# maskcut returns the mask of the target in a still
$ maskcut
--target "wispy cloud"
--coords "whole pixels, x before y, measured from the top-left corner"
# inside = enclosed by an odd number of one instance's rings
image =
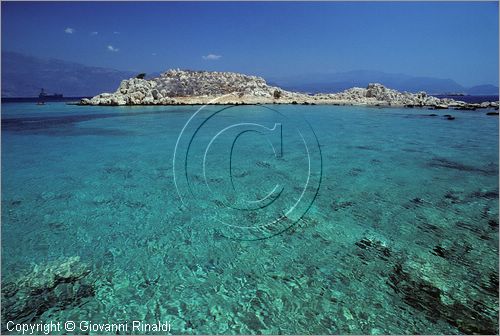
[[[114,52],[118,52],[119,50],[119,49],[112,46],[113,45],[108,45],[107,48],[108,50]]]
[[[118,31],[114,31],[113,34],[120,34],[120,32]]]
[[[74,30],[76,29],[68,27],[64,29],[64,32],[68,34],[72,34],[76,31]]]
[[[152,55],[152,56],[156,56],[158,54],[153,52]]]
[[[94,31],[89,34],[91,35],[98,35],[98,32],[96,31]]]
[[[219,55],[213,54],[209,54],[205,56],[203,56],[201,57],[205,60],[217,60],[221,58],[223,56]]]

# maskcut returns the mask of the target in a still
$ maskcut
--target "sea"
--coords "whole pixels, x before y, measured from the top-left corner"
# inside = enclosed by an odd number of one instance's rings
[[[472,103],[493,102],[499,101],[499,95],[432,95],[439,98],[448,98],[468,103]],[[40,98],[36,97],[2,97],[1,99],[2,103],[23,103],[21,102],[30,103],[35,103],[40,101]],[[73,97],[51,98],[50,101],[53,102],[79,102],[83,98],[93,98],[92,97],[85,97]]]
[[[499,96],[497,95],[434,95],[435,97],[440,98],[446,98],[453,99],[459,101],[463,101],[467,103],[474,103],[491,102],[495,102],[499,101]]]
[[[1,237],[2,333],[16,333],[16,326],[62,322],[52,333],[117,334],[113,326],[129,326],[119,333],[156,333],[150,329],[131,330],[135,324],[168,326],[172,334],[498,334],[499,201],[499,116],[487,115],[486,110],[468,111],[341,106],[263,105],[231,106],[130,106],[124,107],[78,106],[53,101],[41,106],[30,102],[2,103],[1,162]]]

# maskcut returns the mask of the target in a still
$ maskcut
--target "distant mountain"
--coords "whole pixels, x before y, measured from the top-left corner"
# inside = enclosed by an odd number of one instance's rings
[[[284,78],[271,78],[270,82],[274,85],[280,86],[288,90],[315,93],[337,92],[345,90],[352,87],[365,87],[370,83],[376,82],[401,91],[415,92],[424,91],[431,94],[456,93],[461,93],[473,95],[483,95],[498,94],[499,87],[492,85],[483,85],[467,88],[463,86],[451,79],[445,79],[429,77],[419,77],[402,74],[394,74],[377,71],[363,70],[358,70],[354,71],[323,74],[315,74],[296,76]]]
[[[97,67],[91,67],[79,64],[55,59],[44,59],[13,52],[2,52],[1,69],[1,80],[2,86],[1,91],[2,97],[37,97],[42,87],[49,93],[62,93],[65,97],[74,96],[92,96],[102,92],[113,92],[119,84],[121,80],[135,76],[137,73]]]
[[[485,85],[480,85],[472,87],[467,90],[467,93],[471,95],[498,95],[499,93],[499,87],[493,85],[487,84]]]
[[[103,92],[114,92],[122,80],[137,76],[135,72],[88,66],[76,63],[54,59],[44,59],[13,52],[2,52],[1,69],[2,97],[37,97],[42,87],[49,93],[61,93],[65,96],[93,96]],[[493,85],[481,85],[468,88],[462,86],[453,80],[428,77],[419,77],[402,74],[394,74],[377,71],[358,70],[349,72],[329,73],[323,73],[295,76],[284,78],[267,78],[270,84],[292,91],[315,93],[322,93],[339,92],[354,87],[365,87],[370,83],[377,82],[398,90],[412,92],[425,91],[431,94],[462,93],[474,95],[498,95],[498,87]],[[150,73],[146,78],[156,77],[161,73]]]

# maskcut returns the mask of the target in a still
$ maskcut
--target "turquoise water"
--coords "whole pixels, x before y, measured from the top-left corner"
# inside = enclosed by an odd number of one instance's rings
[[[135,319],[147,322],[168,321],[175,334],[278,334],[416,334],[498,333],[498,118],[481,112],[437,111],[439,116],[428,116],[436,111],[415,109],[315,106],[271,106],[275,111],[253,106],[235,107],[216,115],[186,141],[177,139],[187,121],[199,107],[81,107],[55,103],[44,106],[2,103],[2,330],[6,332],[6,322],[89,321],[96,323],[124,323]],[[206,171],[200,163],[208,144],[220,128],[239,123],[255,123],[266,127],[242,134],[235,143],[231,164],[233,184],[228,183],[228,144],[233,144],[231,136],[217,138],[207,152]],[[299,200],[302,204],[279,223],[266,225],[282,215]],[[240,209],[262,198],[258,211]],[[281,139],[271,128],[276,124],[282,125]],[[204,109],[205,116],[222,108],[215,106]],[[301,128],[306,144],[297,136],[296,129]],[[178,155],[188,148],[192,138],[190,155]],[[450,112],[456,120],[441,117]]]

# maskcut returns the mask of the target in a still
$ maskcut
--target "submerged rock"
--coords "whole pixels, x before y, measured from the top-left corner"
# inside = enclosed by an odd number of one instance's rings
[[[366,271],[376,272],[386,279],[387,290],[395,296],[395,300],[401,300],[402,305],[398,304],[405,313],[410,315],[423,313],[430,322],[442,324],[444,321],[458,331],[454,333],[475,334],[498,334],[498,270],[494,264],[487,266],[472,262],[471,255],[475,249],[469,241],[442,239],[439,244],[430,248],[429,258],[409,253],[409,250],[399,250],[393,245],[389,246],[376,238],[363,237],[355,243],[354,253],[366,267]],[[434,225],[428,224],[422,230],[428,234],[438,237],[444,232]],[[418,204],[422,201],[414,199]],[[495,227],[495,222],[489,226]]]
[[[80,303],[83,299],[94,296],[94,286],[87,278],[91,271],[86,264],[82,263],[78,257],[71,257],[66,259],[53,262],[46,265],[35,265],[30,273],[12,279],[3,279],[2,288],[2,317],[4,321],[13,321],[16,323],[22,323],[26,321],[34,321],[45,312],[53,307],[61,310]]]
[[[439,157],[435,157],[428,161],[427,166],[431,167],[452,169],[467,172],[472,172],[481,173],[487,175],[498,175],[498,167],[494,166],[473,166],[464,164],[460,162],[453,161],[446,158]]]
[[[366,237],[354,243],[360,250],[356,253],[359,258],[365,263],[370,260],[371,257],[376,256],[382,260],[387,261],[392,255],[390,248],[383,242],[376,239],[371,239]]]
[[[420,268],[420,270],[408,268],[400,263],[396,263],[387,283],[402,299],[405,303],[414,308],[424,312],[431,321],[444,320],[454,326],[463,334],[498,334],[498,290],[489,290],[498,285],[498,274],[492,274],[486,279],[484,284],[478,284],[486,289],[489,294],[480,301],[474,294],[473,290],[469,293],[465,293],[459,288],[455,288],[451,284],[452,279],[438,283],[433,283],[432,280],[438,280],[429,274],[420,274],[424,268]],[[445,254],[444,250],[437,248],[436,255]]]

